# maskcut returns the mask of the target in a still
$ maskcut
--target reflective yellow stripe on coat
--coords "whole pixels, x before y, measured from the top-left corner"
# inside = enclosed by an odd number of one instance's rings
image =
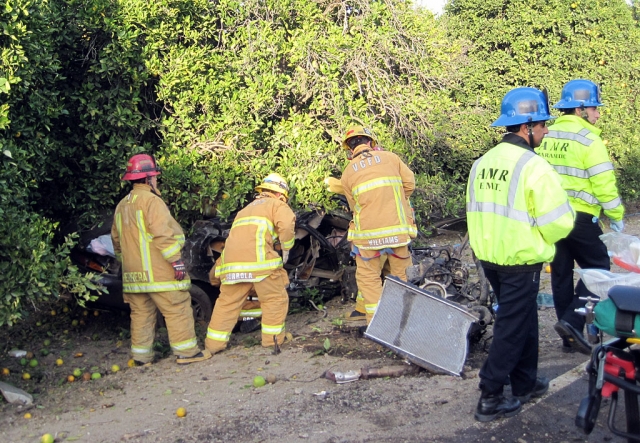
[[[553,125],[549,127],[549,132],[544,138],[540,147],[536,148],[536,152],[550,163],[561,176],[563,187],[567,193],[570,203],[576,211],[585,212],[599,217],[602,209],[605,215],[613,220],[622,220],[624,213],[624,208],[617,189],[614,167],[610,160],[606,147],[600,136],[601,131],[584,119],[576,115],[563,115],[556,120]]]
[[[467,201],[466,208],[470,242],[474,252],[480,260],[506,266],[534,264],[552,260],[555,252],[554,243],[568,234],[573,226],[574,213],[561,187],[560,178],[547,162],[529,150],[507,143],[501,143],[475,162],[470,173],[467,189]]]

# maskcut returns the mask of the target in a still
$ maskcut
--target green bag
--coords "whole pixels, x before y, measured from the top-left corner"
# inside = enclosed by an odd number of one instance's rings
[[[609,290],[609,298],[597,303],[594,309],[595,316],[594,325],[605,333],[615,337],[630,338],[628,337],[640,338],[640,288],[625,286],[615,286]]]

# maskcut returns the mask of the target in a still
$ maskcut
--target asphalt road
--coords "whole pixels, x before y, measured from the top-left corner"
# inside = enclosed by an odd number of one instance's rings
[[[588,380],[583,370],[589,358],[581,355],[561,362],[541,361],[539,374],[551,378],[549,392],[541,399],[537,399],[525,405],[520,413],[513,418],[500,420],[486,424],[474,422],[468,427],[456,433],[454,437],[437,441],[444,443],[499,442],[530,443],[541,442],[568,443],[573,442],[626,442],[626,439],[614,435],[609,429],[606,423],[610,404],[609,400],[603,399],[596,426],[588,436],[574,424],[577,411],[577,406],[586,395]],[[623,396],[621,392],[616,419],[616,427],[621,430],[626,430]],[[584,361],[573,367],[576,358]]]

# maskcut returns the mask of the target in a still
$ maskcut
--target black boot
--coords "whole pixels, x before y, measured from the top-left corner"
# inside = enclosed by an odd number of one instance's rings
[[[481,422],[488,422],[503,416],[508,418],[517,414],[521,409],[521,402],[516,398],[507,398],[502,394],[489,395],[485,396],[483,393],[478,403],[475,414],[475,419]]]
[[[563,320],[559,320],[554,326],[555,331],[559,334],[563,341],[563,343],[567,343],[575,350],[586,355],[591,355],[592,349],[588,341],[584,338],[583,334],[567,322]]]
[[[534,387],[530,392],[520,395],[513,394],[515,398],[516,398],[523,404],[527,403],[531,399],[540,397],[545,394],[548,390],[549,386],[549,382],[548,378],[544,377],[540,377],[536,379]]]

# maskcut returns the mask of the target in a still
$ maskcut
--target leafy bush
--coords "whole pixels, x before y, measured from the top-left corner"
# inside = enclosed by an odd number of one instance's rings
[[[448,25],[452,36],[466,38],[469,43],[468,52],[469,62],[463,70],[464,83],[453,90],[453,97],[464,107],[478,107],[484,110],[479,123],[485,128],[498,116],[501,97],[511,88],[519,86],[531,86],[548,89],[552,104],[559,100],[562,86],[569,80],[576,78],[587,78],[602,85],[602,94],[606,107],[601,108],[602,117],[597,125],[603,129],[602,136],[607,142],[612,158],[624,173],[619,175],[619,186],[625,200],[633,200],[638,198],[640,173],[640,152],[635,148],[640,140],[640,129],[636,123],[639,109],[636,94],[640,87],[640,78],[635,74],[640,67],[640,30],[634,11],[622,0],[606,0],[595,2],[552,0],[531,0],[525,7],[518,1],[476,0],[457,0],[447,5]],[[491,147],[498,137],[498,131],[469,131],[484,149]]]
[[[330,0],[158,0],[153,2],[96,0],[10,0],[0,5],[0,208],[2,241],[0,288],[0,324],[16,321],[25,307],[66,290],[85,300],[92,283],[68,263],[69,237],[57,246],[53,239],[58,226],[77,219],[88,223],[105,210],[111,210],[129,188],[120,178],[128,157],[139,152],[154,153],[163,169],[160,190],[185,229],[196,219],[215,214],[229,218],[252,197],[255,185],[270,172],[280,172],[290,181],[293,207],[333,205],[322,183],[327,175],[340,176],[347,159],[339,144],[346,127],[355,122],[371,126],[383,147],[401,155],[416,173],[418,188],[413,199],[420,222],[463,213],[464,185],[471,163],[495,143],[500,133],[488,127],[506,90],[521,85],[545,86],[556,100],[563,82],[579,76],[603,83],[603,135],[620,170],[620,187],[626,199],[636,198],[640,182],[639,131],[636,122],[640,41],[637,10],[620,0],[593,2],[540,1],[457,0],[448,3],[446,16],[437,19],[429,12],[399,0],[334,2]]]

